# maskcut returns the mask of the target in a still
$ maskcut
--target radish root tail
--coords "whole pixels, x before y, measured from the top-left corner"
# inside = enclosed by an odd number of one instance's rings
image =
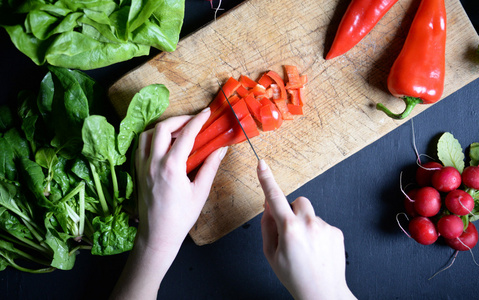
[[[434,274],[427,280],[429,280],[433,279],[435,276],[444,271],[450,268],[454,263],[459,252],[460,251],[456,250],[452,258],[452,261],[446,266],[440,270],[438,271]]]
[[[403,232],[410,238],[412,238],[408,232],[403,228],[399,220],[399,216],[402,215],[404,215],[409,222],[409,219],[406,213],[402,212],[396,215],[396,220],[398,225]]]

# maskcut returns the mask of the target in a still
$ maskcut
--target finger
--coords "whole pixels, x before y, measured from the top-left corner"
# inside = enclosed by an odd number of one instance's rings
[[[267,259],[273,256],[276,251],[278,243],[278,232],[276,224],[273,217],[271,213],[270,207],[266,201],[265,205],[265,209],[261,221],[261,228],[263,243],[263,251]]]
[[[195,178],[194,183],[197,189],[199,189],[198,193],[200,193],[206,200],[206,197],[209,193],[218,169],[221,162],[225,155],[227,151],[227,147],[223,147],[215,151],[207,157],[203,164],[200,168]]]
[[[154,130],[153,128],[142,132],[139,139],[138,143],[138,147],[137,151],[140,159],[146,159],[150,156],[151,144],[151,140],[153,136]]]
[[[141,133],[139,138],[138,147],[135,154],[135,158],[136,170],[140,170],[141,166],[141,162],[148,160],[150,154],[152,135],[153,137],[153,130],[151,129]]]
[[[198,114],[191,119],[182,129],[179,133],[178,136],[170,150],[170,154],[175,160],[177,159],[178,163],[182,163],[186,164],[186,161],[193,147],[195,139],[204,124],[208,119],[210,115],[210,109],[211,108],[207,107]]]
[[[276,221],[284,220],[287,216],[291,216],[293,213],[289,204],[284,194],[276,182],[270,169],[264,160],[259,160],[257,171],[259,180],[263,190],[266,200],[269,204],[271,208],[271,212]]]
[[[298,197],[296,200],[291,203],[291,208],[292,208],[295,215],[303,217],[309,216],[307,217],[316,217],[314,209],[311,203],[307,198],[303,197]]]
[[[160,122],[155,126],[151,143],[151,160],[156,162],[166,155],[166,154],[170,148],[172,139],[172,134],[180,129],[185,126],[189,120],[191,120],[192,116],[182,116],[172,117],[161,122]]]

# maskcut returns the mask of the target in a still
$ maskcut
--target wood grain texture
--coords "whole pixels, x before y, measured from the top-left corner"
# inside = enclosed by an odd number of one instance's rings
[[[133,95],[146,85],[157,83],[165,84],[170,91],[170,105],[161,119],[176,115],[197,113],[209,103],[218,91],[217,78],[223,82],[230,76],[238,78],[241,73],[256,79],[262,72],[271,69],[282,74],[282,66],[286,64],[296,65],[301,72],[308,75],[304,115],[286,123],[278,131],[262,133],[251,140],[260,156],[266,160],[272,169],[279,184],[287,195],[323,172],[401,125],[405,121],[394,121],[375,109],[376,103],[381,102],[394,111],[401,112],[404,107],[403,102],[392,97],[387,90],[386,81],[389,70],[400,50],[418,4],[411,0],[399,1],[362,42],[346,54],[330,61],[324,60],[342,15],[350,1],[305,0],[300,2],[282,1],[248,0],[212,23],[180,41],[175,52],[161,53],[145,64],[130,72],[109,88],[109,97],[119,115],[123,116]],[[256,177],[256,160],[247,143],[231,146],[221,165],[208,200],[196,224],[189,233],[197,245],[202,245],[215,241],[262,212],[264,198]],[[448,17],[448,33],[446,55],[446,80],[443,98],[479,77],[479,66],[473,57],[479,38],[458,0],[446,1]],[[430,106],[418,105],[410,117],[416,115]]]

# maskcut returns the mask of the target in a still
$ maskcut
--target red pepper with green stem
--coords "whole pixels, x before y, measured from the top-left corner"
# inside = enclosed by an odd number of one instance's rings
[[[390,117],[396,119],[402,119],[408,116],[416,104],[429,104],[437,102],[441,98],[444,89],[445,69],[446,29],[446,22],[447,18],[445,4],[445,0],[422,0],[419,6],[401,52],[392,67],[388,79],[388,88],[392,95],[402,99],[406,104],[406,108],[402,113],[394,114],[381,103],[377,104],[377,109],[384,111]]]
[[[332,59],[345,53],[351,49],[363,39],[398,0],[352,0],[345,13],[340,23],[334,40],[330,50],[326,56],[326,60]]]

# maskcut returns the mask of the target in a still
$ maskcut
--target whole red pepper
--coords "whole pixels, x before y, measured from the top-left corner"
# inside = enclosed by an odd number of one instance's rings
[[[398,0],[352,0],[345,13],[341,21],[331,48],[326,57],[326,60],[334,58],[347,52],[362,40],[386,13]]]
[[[388,88],[392,95],[403,99],[406,104],[405,110],[399,114],[395,114],[390,111],[382,104],[377,104],[377,109],[384,111],[389,116],[396,119],[402,119],[408,116],[416,104],[430,104],[436,102],[441,98],[444,89],[445,67],[446,29],[446,22],[447,18],[445,4],[445,0],[422,0],[419,6],[403,47],[398,57],[392,67],[388,79]]]

